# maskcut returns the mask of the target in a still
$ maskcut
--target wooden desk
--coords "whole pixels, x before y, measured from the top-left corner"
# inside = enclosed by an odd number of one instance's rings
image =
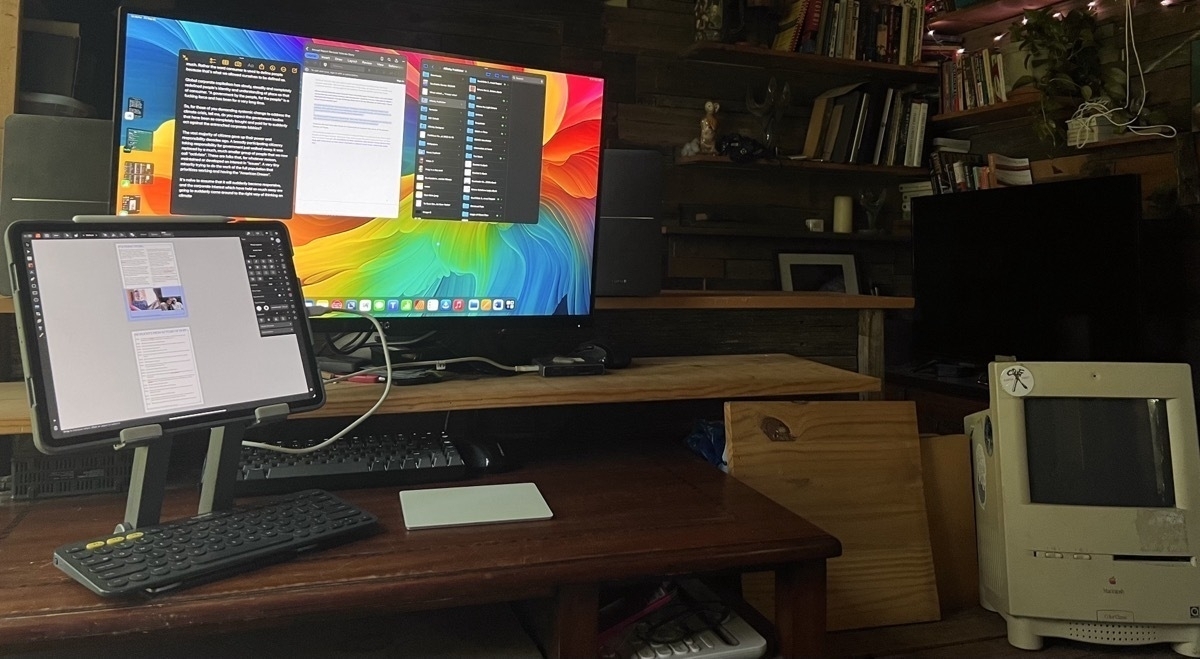
[[[551,597],[556,607],[555,637],[549,647],[556,657],[584,657],[596,654],[598,585],[679,574],[776,570],[777,628],[783,656],[822,656],[825,624],[825,560],[841,553],[837,540],[744,485],[679,449],[634,455],[630,452],[561,458],[481,482],[536,482],[556,516],[550,521],[406,532],[395,488],[342,492],[344,498],[378,515],[384,531],[378,535],[288,562],[143,602],[108,601],[94,595],[50,565],[51,550],[58,545],[108,531],[121,517],[125,499],[113,494],[0,506],[0,647],[15,644],[45,645],[58,641],[123,634],[195,629],[228,630],[304,617],[346,616],[477,603]],[[194,492],[179,490],[170,495],[163,514],[169,518],[187,516],[196,505]]]
[[[557,405],[711,399],[720,400],[755,397],[854,394],[880,391],[880,380],[789,355],[774,354],[655,358],[638,358],[632,367],[593,377],[544,378],[532,373],[510,377],[451,381],[429,385],[395,387],[377,414]],[[382,384],[330,384],[326,406],[305,416],[358,416],[378,398]],[[0,435],[31,432],[24,383],[0,383]]]

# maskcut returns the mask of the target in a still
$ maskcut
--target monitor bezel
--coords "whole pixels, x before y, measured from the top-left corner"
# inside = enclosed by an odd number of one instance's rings
[[[487,330],[541,328],[554,329],[593,327],[596,308],[596,245],[598,236],[601,178],[603,170],[604,128],[602,120],[597,149],[597,176],[589,260],[589,301],[587,314],[518,315],[493,317],[464,315],[412,316],[376,316],[379,323],[388,334],[411,334],[435,329]],[[324,39],[347,42],[346,38],[313,32],[308,30],[283,33],[251,17],[241,16],[231,22],[196,11],[146,11],[120,6],[117,13],[117,43],[114,73],[112,158],[109,208],[111,213],[117,213],[118,195],[113,194],[119,173],[123,84],[125,78],[126,28],[130,14],[168,20],[182,20],[229,28],[261,31],[312,39]],[[315,332],[332,333],[374,331],[374,325],[360,315],[331,315],[312,319]],[[369,41],[353,41],[356,45],[400,50],[452,58],[477,59],[473,56]],[[486,62],[498,65],[520,67],[572,76],[582,76],[598,80],[606,87],[606,79],[597,73],[532,67],[517,63],[486,58]],[[266,220],[238,218],[238,221],[280,221],[286,224],[287,220]]]
[[[1000,474],[976,474],[976,480],[999,477],[1008,528],[1023,538],[1036,538],[1040,546],[1029,549],[1063,549],[1098,554],[1189,556],[1196,552],[1194,541],[1183,546],[1147,550],[1136,531],[1149,521],[1177,520],[1186,527],[1200,526],[1200,512],[1194,508],[1200,500],[1200,483],[1193,477],[1200,472],[1200,454],[1190,367],[1185,364],[1163,364],[1124,362],[1017,362],[990,363],[990,432],[998,460]],[[1050,397],[1095,398],[1162,399],[1166,404],[1175,498],[1174,507],[1107,506],[1036,503],[1031,500],[1024,411],[1025,399]],[[1004,370],[1017,367],[1033,373],[1032,390],[1023,396],[1012,396],[1003,389]],[[1011,535],[1010,541],[1029,544]],[[982,448],[987,452],[987,429]],[[981,459],[977,454],[975,462],[978,471]],[[1073,521],[1064,526],[1064,518]]]
[[[228,224],[175,221],[125,221],[78,223],[60,220],[21,220],[8,226],[4,239],[9,272],[13,285],[13,301],[30,412],[33,440],[37,448],[44,453],[51,454],[120,445],[119,433],[126,428],[159,424],[164,437],[184,431],[255,421],[257,408],[286,402],[291,414],[319,409],[327,400],[321,373],[313,347],[313,337],[293,265],[288,258],[289,278],[300,319],[298,342],[306,376],[314,385],[312,395],[243,402],[224,415],[206,415],[203,420],[149,418],[118,427],[75,433],[63,438],[53,436],[51,421],[47,383],[42,376],[45,364],[39,351],[32,348],[37,342],[34,316],[28,311],[33,303],[30,288],[18,273],[22,243],[21,234],[28,231],[39,232],[80,231],[98,232],[115,231],[168,231],[203,232],[230,228]],[[274,220],[263,221],[264,229],[280,229],[287,235],[286,223]]]

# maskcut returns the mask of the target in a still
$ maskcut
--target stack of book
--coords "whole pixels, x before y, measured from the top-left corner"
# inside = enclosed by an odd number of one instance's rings
[[[903,88],[888,87],[882,84],[858,83],[829,90],[819,95],[814,103],[802,158],[839,163],[919,167],[922,163],[926,124],[930,103],[925,91],[911,85]]]
[[[941,104],[942,112],[956,112],[1007,101],[1007,91],[1003,60],[1000,54],[988,48],[976,51],[962,53],[939,64],[941,77]]]
[[[777,50],[820,54],[832,57],[906,65],[920,62],[924,17],[923,4],[918,0],[795,0],[784,12],[784,18],[779,24],[772,47]]]
[[[931,179],[933,191],[938,194],[1021,185],[1029,185],[1033,183],[1031,164],[1029,158],[1015,158],[996,153],[982,154],[971,154],[960,143],[966,140],[951,140],[947,138],[936,138],[931,156]]]

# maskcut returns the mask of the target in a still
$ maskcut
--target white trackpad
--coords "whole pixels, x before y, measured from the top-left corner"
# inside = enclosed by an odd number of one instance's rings
[[[507,484],[441,488],[401,491],[399,495],[406,528],[410,530],[454,526],[551,519],[553,514],[535,484],[531,483]]]

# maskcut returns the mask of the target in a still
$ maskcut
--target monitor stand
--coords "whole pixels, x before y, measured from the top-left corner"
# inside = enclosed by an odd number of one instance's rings
[[[124,519],[113,530],[117,533],[125,533],[160,522],[165,493],[169,461],[173,438],[163,435],[160,425],[151,425],[123,430],[117,449],[133,446],[134,457]],[[201,477],[201,490],[198,514],[233,508],[234,490],[242,440],[247,427],[284,420],[291,410],[286,403],[256,408],[254,422],[242,421],[210,428],[208,447]]]

